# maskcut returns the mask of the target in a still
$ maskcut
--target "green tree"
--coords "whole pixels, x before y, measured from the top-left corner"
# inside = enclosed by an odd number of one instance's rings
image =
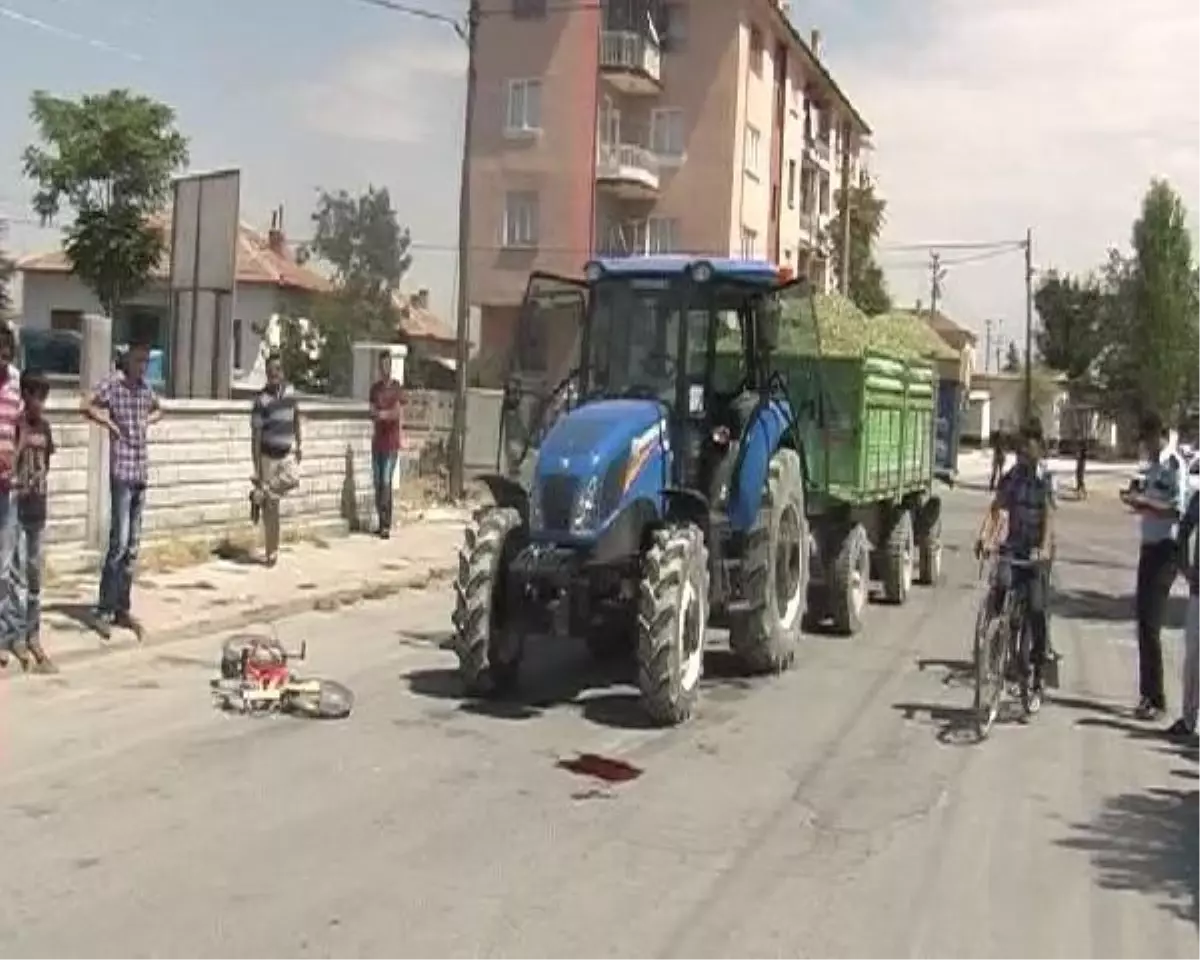
[[[170,193],[172,175],[188,162],[187,139],[175,129],[175,113],[169,106],[118,88],[103,94],[85,95],[76,101],[35,90],[31,99],[31,116],[42,143],[26,147],[23,156],[24,174],[38,184],[32,206],[44,224],[53,221],[66,206],[74,210],[74,220],[65,232],[64,248],[76,274],[93,290],[106,314],[114,317],[119,306],[145,286],[163,254],[166,240],[150,218],[164,209]]]
[[[1173,421],[1181,414],[1181,403],[1195,380],[1198,360],[1197,343],[1200,332],[1191,237],[1187,227],[1187,212],[1180,197],[1167,181],[1154,180],[1143,200],[1141,214],[1132,229],[1133,260],[1128,292],[1134,323],[1126,325],[1126,338],[1122,346],[1127,354],[1127,373],[1136,391],[1136,400],[1139,412],[1153,411]]]
[[[1011,341],[1008,344],[1004,363],[1002,368],[1005,373],[1015,373],[1023,371],[1023,363],[1021,353],[1015,342]]]
[[[4,318],[11,310],[13,305],[11,286],[12,279],[15,272],[15,263],[12,258],[7,255],[3,245],[7,232],[7,225],[4,221],[0,221],[0,319]]]
[[[1034,296],[1034,302],[1041,322],[1035,333],[1036,356],[1043,364],[1066,375],[1070,384],[1084,386],[1088,384],[1103,343],[1102,322],[1104,295],[1099,283],[1092,279],[1081,280],[1068,274],[1061,275],[1050,270],[1040,282]]]
[[[282,349],[289,374],[298,385],[307,383],[309,389],[338,392],[349,386],[353,342],[366,339],[394,342],[398,337],[399,313],[393,298],[412,263],[410,231],[400,226],[387,189],[371,187],[357,198],[345,191],[320,191],[313,217],[314,237],[299,253],[300,261],[317,260],[331,267],[335,288],[332,293],[314,298],[307,311],[311,327],[290,337],[296,347],[290,356]],[[319,343],[318,360],[310,349]],[[295,320],[284,323],[300,330]]]
[[[851,186],[849,198],[850,239],[849,254],[849,297],[868,317],[891,311],[892,303],[883,271],[875,260],[874,247],[886,219],[886,202],[876,194],[873,182],[864,175],[857,186]],[[839,190],[834,200],[837,212],[827,231],[826,244],[832,253],[832,262],[835,266],[841,263],[844,232],[843,219],[845,207]]]

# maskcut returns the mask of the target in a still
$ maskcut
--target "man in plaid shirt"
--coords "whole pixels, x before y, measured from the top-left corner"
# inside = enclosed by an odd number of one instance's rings
[[[16,431],[21,408],[19,373],[13,364],[16,348],[15,336],[9,324],[0,322],[0,668],[6,666],[15,643],[24,638],[24,626],[19,604],[18,587],[14,577],[18,537],[17,513],[13,491],[13,470],[16,447]]]
[[[131,343],[117,373],[100,383],[83,408],[84,416],[110,433],[110,529],[108,546],[102,572],[94,628],[107,639],[113,625],[133,630],[140,641],[143,629],[131,613],[131,588],[138,551],[148,475],[148,426],[161,418],[160,403],[144,376],[150,348],[144,343]]]

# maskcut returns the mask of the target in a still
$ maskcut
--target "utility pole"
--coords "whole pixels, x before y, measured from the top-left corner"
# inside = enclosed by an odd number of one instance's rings
[[[1032,374],[1033,291],[1032,229],[1028,228],[1024,245],[1025,255],[1025,281],[1026,303],[1024,376],[1024,411],[1027,422],[1033,415]]]
[[[942,266],[940,254],[935,250],[930,253],[930,319],[936,318],[941,297],[942,289],[942,282],[945,278],[946,272]]]
[[[992,336],[992,332],[994,320],[990,318],[985,320],[985,349],[984,353],[985,373],[990,372]]]
[[[841,131],[841,178],[841,207],[842,225],[840,275],[840,292],[845,297],[850,298],[850,262],[851,234],[850,160],[851,156],[850,145],[850,127],[848,123],[843,123]]]
[[[464,116],[464,130],[461,165],[456,305],[457,309],[456,352],[456,385],[450,441],[450,497],[459,501],[464,492],[467,385],[467,368],[470,357],[469,290],[470,206],[470,163],[472,155],[471,137],[475,106],[477,79],[476,48],[477,30],[481,17],[480,0],[469,0],[465,22],[454,16],[410,5],[402,0],[361,0],[366,4],[384,9],[396,14],[443,24],[451,27],[467,47],[467,71]]]
[[[467,368],[470,360],[469,265],[471,210],[470,174],[472,153],[472,135],[477,83],[476,49],[477,31],[480,19],[480,0],[470,0],[465,27],[455,26],[466,43],[468,56],[464,114],[464,130],[462,151],[458,229],[458,263],[456,353],[456,387],[454,400],[450,450],[450,498],[455,501],[463,499],[465,484],[465,459],[468,383]]]

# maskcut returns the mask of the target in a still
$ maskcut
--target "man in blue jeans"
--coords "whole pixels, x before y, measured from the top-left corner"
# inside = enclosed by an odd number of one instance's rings
[[[371,386],[369,396],[370,413],[373,423],[372,452],[372,470],[374,491],[379,522],[378,535],[384,539],[389,538],[392,524],[393,483],[400,448],[403,395],[400,385],[392,376],[392,354],[386,350],[380,352],[378,359],[379,378]]]
[[[16,339],[11,327],[0,321],[0,669],[8,665],[10,652],[24,636],[24,621],[18,580],[15,567],[19,530],[13,488],[13,474],[16,450],[17,429],[21,408],[19,373],[13,364],[16,348]]]
[[[131,612],[131,590],[138,551],[148,474],[148,426],[161,418],[161,404],[144,377],[149,355],[149,344],[131,342],[117,373],[100,383],[83,405],[83,413],[89,420],[108,431],[110,438],[110,494],[111,500],[109,541],[102,572],[94,623],[96,631],[107,640],[114,625],[132,630],[140,642],[143,629]]]

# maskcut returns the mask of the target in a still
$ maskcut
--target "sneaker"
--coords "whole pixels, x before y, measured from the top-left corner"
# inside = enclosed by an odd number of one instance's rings
[[[1043,701],[1043,695],[1044,687],[1041,677],[1036,677],[1031,684],[1026,699],[1026,708],[1029,714],[1036,714],[1040,711]]]
[[[1160,720],[1165,710],[1163,707],[1148,699],[1143,699],[1138,705],[1134,712],[1134,717],[1140,721],[1153,722]]]
[[[1196,726],[1181,717],[1163,732],[1168,738],[1184,740],[1195,737],[1196,733]]]
[[[380,535],[381,539],[390,540],[391,532],[390,528],[385,528],[380,531]]]

